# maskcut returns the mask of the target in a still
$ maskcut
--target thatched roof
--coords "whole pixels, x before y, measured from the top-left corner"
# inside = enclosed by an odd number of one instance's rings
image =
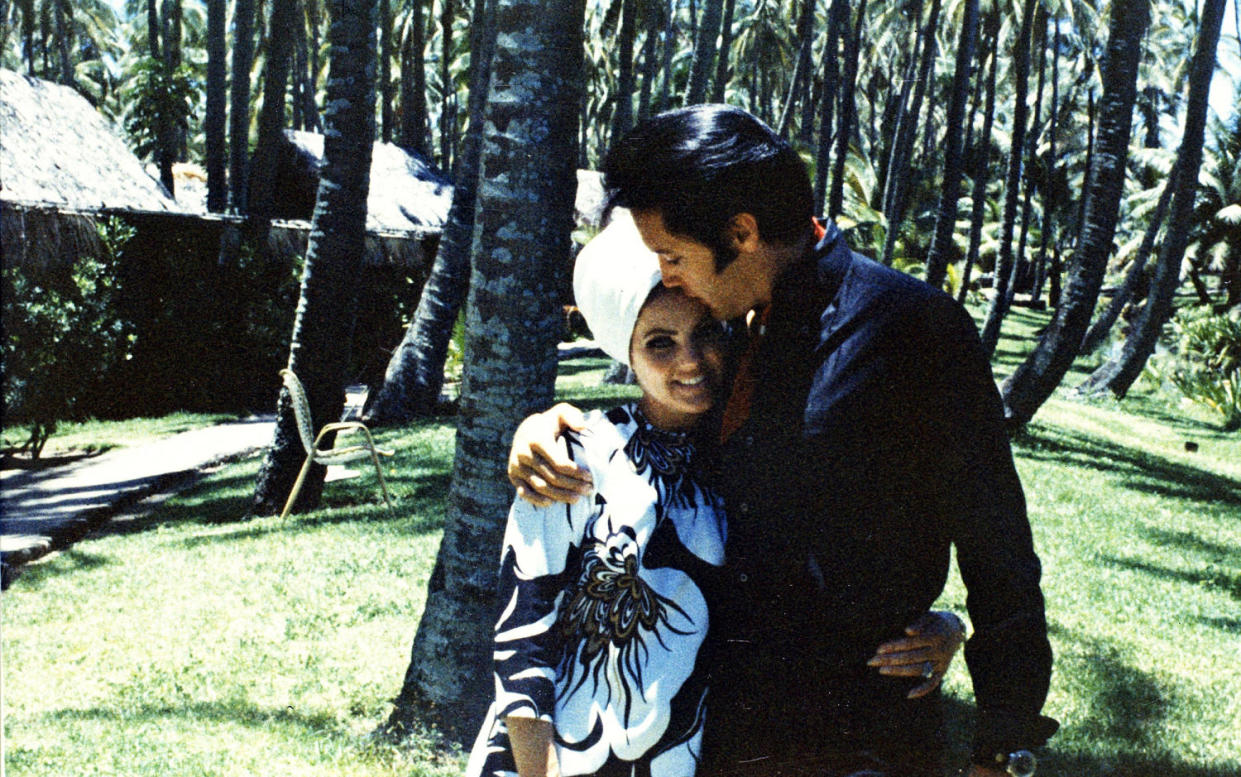
[[[39,204],[84,211],[112,208],[178,212],[182,209],[166,195],[161,185],[148,175],[113,127],[85,98],[70,88],[0,68],[0,199],[8,203]]]
[[[373,147],[369,198],[367,202],[367,227],[369,231],[396,232],[431,227],[438,230],[446,221],[452,198],[452,184],[419,156],[391,143],[376,142]],[[277,217],[289,219],[311,219],[323,160],[323,135],[287,129],[284,133],[286,145],[278,151]]]

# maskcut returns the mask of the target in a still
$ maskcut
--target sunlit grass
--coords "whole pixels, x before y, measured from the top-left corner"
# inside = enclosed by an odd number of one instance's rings
[[[403,677],[441,531],[452,457],[452,418],[441,418],[378,434],[378,442],[399,452],[384,468],[399,509],[389,517],[370,473],[326,485],[323,508],[287,520],[245,518],[258,464],[254,459],[222,468],[191,491],[28,569],[3,596],[4,688],[6,763],[11,775],[317,775],[437,777],[460,773],[465,758],[423,730],[397,746],[368,736],[386,718]],[[1158,394],[1083,404],[1057,394],[1014,444],[1040,554],[1057,665],[1046,711],[1065,725],[1049,749],[1041,774],[1185,777],[1226,777],[1241,771],[1241,676],[1235,667],[1241,636],[1241,436],[1222,432]],[[607,406],[634,395],[633,387],[598,387],[605,359],[567,362],[559,384],[561,397],[585,406]],[[949,710],[957,763],[962,763],[971,695],[963,661],[949,674]],[[941,602],[964,613],[964,591],[955,574]],[[1013,329],[1028,339],[1039,318],[1028,313]],[[1031,343],[1005,339],[1003,346],[1017,353]]]

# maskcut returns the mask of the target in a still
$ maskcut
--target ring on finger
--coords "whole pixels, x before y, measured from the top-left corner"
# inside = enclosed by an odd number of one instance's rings
[[[921,675],[924,679],[929,679],[933,677],[935,673],[935,670],[933,662],[928,660],[923,663]]]

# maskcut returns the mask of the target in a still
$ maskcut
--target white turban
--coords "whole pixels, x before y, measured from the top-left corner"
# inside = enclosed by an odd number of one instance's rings
[[[615,360],[629,365],[629,344],[640,310],[652,290],[661,280],[658,257],[645,246],[629,212],[619,208],[614,211],[611,223],[581,249],[576,261],[573,284],[576,302],[600,348]]]

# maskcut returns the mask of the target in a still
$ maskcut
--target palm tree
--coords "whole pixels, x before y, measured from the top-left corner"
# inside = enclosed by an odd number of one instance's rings
[[[716,51],[716,43],[723,13],[723,0],[703,0],[703,6],[701,10],[691,64],[689,82],[685,100],[686,105],[698,104],[706,100],[708,93],[708,84]]]
[[[720,46],[717,61],[716,75],[713,83],[711,101],[715,103],[724,103],[726,98],[726,88],[731,74],[730,63],[730,55],[732,40],[732,34],[736,0],[725,0],[721,28]]]
[[[897,125],[897,135],[893,142],[885,189],[886,205],[884,209],[888,224],[882,256],[882,262],[888,266],[892,263],[896,240],[904,217],[910,184],[910,169],[921,108],[930,79],[936,45],[935,31],[937,27],[942,0],[933,0],[926,25],[919,34],[920,44],[918,48],[920,56],[911,104],[907,110],[903,111]]]
[[[298,0],[272,0],[264,75],[263,103],[259,116],[257,140],[251,163],[247,208],[249,219],[258,236],[255,244],[264,251],[266,233],[274,207],[277,161],[276,150],[284,128],[286,97],[293,42],[293,29],[297,21]]]
[[[567,270],[573,217],[578,106],[582,83],[584,3],[580,0],[500,0],[496,13],[498,31],[481,164],[481,180],[473,253],[474,261],[466,319],[465,363],[453,479],[446,529],[428,588],[428,600],[411,649],[411,662],[387,728],[402,731],[421,706],[463,740],[474,735],[490,694],[495,557],[512,493],[503,472],[512,429],[523,416],[551,402],[560,325],[556,291],[558,278]]]
[[[1233,116],[1231,128],[1220,122],[1214,126],[1211,163],[1202,175],[1203,184],[1193,221],[1196,226],[1194,245],[1197,253],[1195,266],[1205,266],[1208,262],[1220,272],[1219,285],[1223,300],[1216,306],[1221,313],[1241,304],[1241,110]],[[1237,87],[1237,104],[1241,104],[1241,83]]]
[[[425,29],[423,17],[424,0],[411,0],[405,30],[401,69],[401,145],[426,158],[430,157],[428,143],[428,114],[426,96],[425,50]]]
[[[953,232],[956,226],[958,200],[962,170],[963,145],[962,128],[965,116],[969,88],[969,77],[978,23],[978,0],[966,0],[963,10],[960,35],[957,49],[952,90],[944,135],[945,157],[939,204],[936,216],[935,229],[930,246],[927,260],[926,281],[933,286],[941,286],[948,262]]]
[[[1004,211],[998,256],[994,272],[994,292],[981,336],[986,353],[993,353],[998,342],[1002,323],[1008,309],[1008,284],[1013,262],[1012,242],[1019,199],[1028,109],[1027,101],[1030,39],[1034,12],[1038,0],[1024,0],[1022,19],[1014,49],[1014,103],[1009,158],[1004,190],[1005,194]]]
[[[207,209],[212,212],[223,212],[227,206],[228,192],[225,177],[226,164],[225,153],[225,107],[227,98],[226,27],[226,0],[208,0],[208,68],[206,88],[206,112],[204,123],[207,181]]]
[[[1198,43],[1192,59],[1184,132],[1177,158],[1176,183],[1168,229],[1150,285],[1147,303],[1138,316],[1120,353],[1096,370],[1078,390],[1091,395],[1108,391],[1122,398],[1141,372],[1154,348],[1164,325],[1171,317],[1173,310],[1173,296],[1180,283],[1181,265],[1188,242],[1202,158],[1210,85],[1215,68],[1216,50],[1221,31],[1225,0],[1205,0],[1198,35]]]
[[[468,289],[470,265],[469,261],[476,205],[484,112],[491,74],[491,62],[495,43],[494,0],[475,0],[471,44],[473,55],[469,100],[469,125],[465,137],[448,218],[441,236],[436,258],[421,294],[417,308],[401,342],[390,359],[382,386],[370,393],[364,412],[369,423],[380,425],[400,424],[433,411],[443,386],[444,366],[454,325]]]
[[[1023,426],[1054,391],[1075,358],[1094,309],[1114,237],[1124,183],[1142,37],[1150,19],[1150,0],[1114,0],[1111,11],[1103,82],[1104,86],[1094,161],[1090,172],[1085,215],[1071,273],[1061,306],[1030,355],[1004,383],[1001,390],[1010,424]]]
[[[619,139],[631,126],[633,119],[633,96],[635,89],[634,60],[634,49],[637,21],[637,0],[618,0],[621,4],[621,21],[617,45],[619,64],[618,82],[616,92],[616,104],[610,136],[613,142]]]
[[[842,26],[848,26],[848,6],[846,0],[832,0],[829,12],[824,53],[823,85],[821,102],[820,131],[814,182],[814,213],[824,213],[827,196],[827,182],[833,133],[834,110],[838,102],[843,102],[841,95],[838,50]]]
[[[229,118],[229,144],[230,158],[229,171],[231,208],[237,212],[244,212],[247,205],[247,193],[249,146],[249,126],[250,76],[254,53],[254,0],[235,0],[233,22],[234,31]]]
[[[310,236],[288,363],[304,384],[315,428],[338,419],[344,407],[344,387],[357,299],[357,278],[365,246],[366,206],[375,127],[376,0],[329,0],[326,4],[332,20],[329,34],[330,58],[325,120],[324,161]],[[258,515],[277,512],[290,491],[305,456],[288,394],[282,391],[277,410],[278,416],[275,436],[258,477],[253,508]],[[324,468],[313,467],[300,493],[296,510],[316,507],[322,491]]]
[[[855,96],[859,65],[858,61],[866,14],[867,0],[860,0],[853,29],[849,31],[849,15],[846,8],[841,21],[844,28],[841,32],[845,36],[844,55],[845,64],[840,93],[840,109],[836,139],[836,146],[831,184],[827,199],[826,216],[834,219],[840,214],[843,206],[843,187],[850,140],[856,131],[858,113]]]
[[[379,27],[380,31],[379,50],[379,93],[381,116],[381,136],[383,143],[391,142],[394,136],[394,91],[391,74],[391,66],[393,55],[393,20],[391,0],[379,0]]]
[[[451,169],[456,126],[455,105],[456,96],[451,71],[453,39],[453,26],[455,11],[453,0],[441,0],[441,40],[440,77],[441,99],[440,122],[440,168],[446,171]]]

